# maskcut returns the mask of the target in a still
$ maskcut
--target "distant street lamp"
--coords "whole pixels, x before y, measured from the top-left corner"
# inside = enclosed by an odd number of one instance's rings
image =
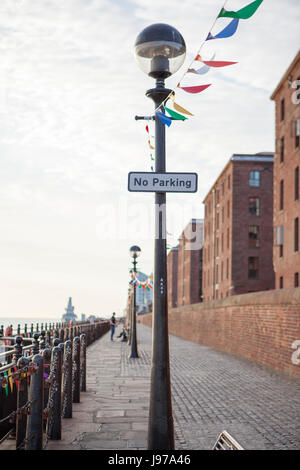
[[[131,328],[131,351],[129,357],[130,358],[138,358],[137,344],[136,331],[136,287],[134,282],[133,284],[133,305],[132,309]],[[130,249],[130,253],[133,259],[133,271],[136,276],[137,272],[136,267],[137,262],[137,258],[140,254],[141,250],[138,246],[132,246]]]
[[[150,403],[148,433],[148,449],[174,449],[174,434],[172,413],[169,356],[167,289],[166,229],[166,193],[155,192],[155,240],[154,273],[153,329]],[[186,52],[185,42],[181,34],[173,27],[166,24],[154,24],[145,28],[138,36],[135,43],[135,57],[140,69],[156,80],[156,87],[147,91],[145,95],[153,100],[156,110],[173,92],[165,87],[164,80],[178,71],[184,61]],[[159,173],[166,173],[165,156],[165,124],[155,115],[155,171]],[[164,114],[163,107],[158,110]]]

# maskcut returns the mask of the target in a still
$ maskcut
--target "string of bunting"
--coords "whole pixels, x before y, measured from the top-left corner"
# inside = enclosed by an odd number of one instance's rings
[[[186,74],[191,73],[199,75],[203,75],[210,71],[211,68],[221,68],[237,64],[239,62],[233,61],[215,60],[215,55],[209,60],[203,59],[200,53],[203,46],[207,41],[226,38],[233,36],[237,30],[240,20],[245,20],[250,18],[257,10],[263,1],[264,0],[256,0],[237,11],[230,11],[225,9],[225,6],[228,0],[226,0],[214,22],[206,38],[202,43],[196,55],[178,83],[176,87],[190,94],[197,94],[202,92],[211,86],[211,83],[194,86],[182,86],[181,83]],[[155,113],[162,122],[169,127],[174,119],[183,121],[189,119],[180,113],[191,116],[193,116],[193,114],[175,102],[174,94],[176,93],[172,90],[168,97],[155,109]],[[213,34],[212,31],[218,18],[233,18],[228,25],[216,34]],[[169,98],[172,99],[174,111],[167,107],[165,105]],[[204,65],[198,69],[192,67],[194,62],[200,62]]]
[[[150,291],[153,287],[153,278],[152,274],[149,276],[147,280],[143,282],[138,279],[136,273],[132,273],[132,282],[136,287],[146,289],[144,290]]]

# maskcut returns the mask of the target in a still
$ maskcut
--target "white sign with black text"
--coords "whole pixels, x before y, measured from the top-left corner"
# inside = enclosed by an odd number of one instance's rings
[[[138,172],[130,172],[128,175],[128,190],[132,192],[176,192],[193,193],[197,191],[197,173],[172,173]]]

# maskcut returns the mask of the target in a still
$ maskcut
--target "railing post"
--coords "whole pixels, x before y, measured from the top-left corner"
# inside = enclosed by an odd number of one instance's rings
[[[64,330],[61,326],[59,333],[60,342],[63,343],[64,341]]]
[[[15,339],[15,343],[13,353],[13,357],[12,359],[15,364],[17,364],[18,360],[22,357],[22,343],[23,339],[21,336],[17,336]]]
[[[73,340],[73,388],[72,386],[73,392],[73,403],[80,403],[80,338],[76,336]]]
[[[27,417],[25,410],[23,413],[16,415],[16,451],[20,448],[24,441],[26,435],[26,431]],[[17,410],[23,406],[27,403],[28,399],[28,394],[27,373],[25,372],[21,372],[21,376],[18,382],[17,397]],[[29,365],[29,359],[22,357],[18,360],[17,365],[18,369],[22,369]]]
[[[38,342],[39,337],[39,333],[35,333],[33,336],[34,340],[33,338],[32,345],[32,354],[35,355],[39,354],[39,340]]]
[[[42,450],[43,444],[43,383],[44,363],[42,355],[35,355],[32,360],[32,363],[37,366],[37,370],[31,376],[31,380],[29,392],[29,402],[31,402],[30,411],[27,422],[25,450]]]
[[[45,338],[46,332],[43,330],[42,330],[40,335],[39,342],[39,347],[40,351],[44,350],[46,346],[46,343]]]
[[[81,333],[80,338],[80,359],[81,357],[80,364],[80,390],[84,392],[86,391],[86,335]]]
[[[50,413],[48,427],[48,438],[53,440],[57,440],[61,439],[61,392],[62,358],[62,350],[59,346],[55,346],[52,350],[51,367],[51,371],[50,376],[52,380],[49,393],[49,398],[52,407]]]
[[[42,352],[43,357],[44,361],[44,379],[46,379],[49,377],[51,369],[51,349],[46,347]],[[43,407],[44,405],[44,410],[46,409],[49,403],[49,392],[50,384],[44,381],[44,402]],[[43,424],[44,431],[47,428],[45,420],[44,420]],[[52,411],[50,410],[49,414]]]
[[[68,340],[64,344],[64,362],[63,381],[62,404],[62,418],[72,418],[72,371],[73,367],[72,360],[72,341]]]

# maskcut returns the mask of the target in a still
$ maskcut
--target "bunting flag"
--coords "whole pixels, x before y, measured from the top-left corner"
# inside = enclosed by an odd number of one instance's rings
[[[4,387],[6,396],[8,396],[8,384]],[[7,373],[6,371],[2,374],[6,377],[7,377]]]
[[[150,149],[154,149],[154,148],[151,144],[150,140],[148,140],[148,142]]]
[[[210,86],[211,86],[211,84],[196,86],[183,87],[178,84],[178,88],[179,88],[189,93],[193,93],[194,94],[199,93],[203,91]]]
[[[194,73],[200,75],[206,74],[210,69],[211,68],[207,65],[204,65],[204,66],[197,70],[189,68],[187,71],[187,73]],[[210,61],[214,60],[215,56],[215,54],[213,54],[213,55],[210,60]]]
[[[171,123],[172,123],[172,119],[161,112],[157,111],[156,110],[156,115],[158,116],[161,121],[169,127],[170,127]]]
[[[255,1],[251,3],[243,8],[235,12],[236,11],[228,11],[223,8],[221,10],[218,16],[219,17],[225,17],[241,19],[249,19],[256,11],[261,4],[263,0],[255,0]]]
[[[170,97],[172,99],[173,103],[173,105],[174,109],[175,109],[180,112],[185,114],[193,116],[193,114],[188,111],[187,110],[176,103],[175,102],[175,97],[173,93]]]
[[[10,387],[11,393],[13,392],[13,380],[11,376],[11,375],[13,371],[13,370],[12,368],[9,372],[10,375],[8,375],[8,379]]]
[[[237,29],[239,23],[239,19],[238,18],[234,18],[226,27],[217,34],[214,36],[213,36],[210,31],[206,39],[206,41],[214,39],[219,39],[226,38],[230,37],[234,35]]]
[[[195,59],[195,61],[200,61],[209,67],[223,67],[231,65],[238,63],[239,62],[225,61],[204,61],[201,57],[200,55],[197,55]]]
[[[183,120],[183,121],[187,119],[186,117],[174,111],[173,111],[165,106],[164,109],[165,107],[165,109],[172,118],[176,120]]]
[[[132,281],[135,286],[139,288],[143,288],[148,291],[150,291],[153,287],[153,278],[152,274],[149,276],[147,280],[143,282],[138,279],[136,274],[134,273],[132,273]]]

